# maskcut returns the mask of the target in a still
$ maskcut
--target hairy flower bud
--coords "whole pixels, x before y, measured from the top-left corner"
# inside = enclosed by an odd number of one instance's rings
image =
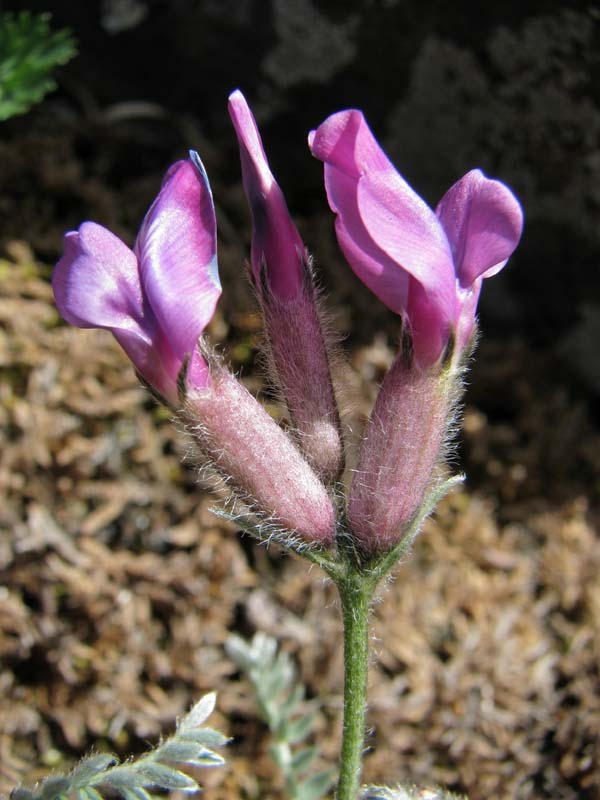
[[[302,240],[291,218],[282,192],[269,167],[256,122],[243,95],[238,90],[229,97],[229,110],[239,143],[244,188],[252,214],[251,274],[265,322],[265,337],[272,380],[286,405],[300,447],[315,470],[327,481],[337,480],[343,468],[343,450],[340,431],[341,427],[331,376],[329,355],[317,307],[315,287]]]
[[[335,518],[331,501],[324,486],[290,439],[255,399],[229,371],[210,359],[210,380],[204,389],[188,392],[182,416],[187,428],[219,474],[229,480],[255,513],[266,518],[270,522],[296,534],[306,541],[328,546],[333,541]]]
[[[369,420],[358,464],[352,481],[348,502],[348,518],[350,529],[361,550],[370,556],[387,551],[401,540],[409,524],[422,505],[428,490],[436,480],[436,472],[442,457],[459,380],[456,374],[438,366],[423,370],[418,367],[406,347],[397,357],[385,378]]]

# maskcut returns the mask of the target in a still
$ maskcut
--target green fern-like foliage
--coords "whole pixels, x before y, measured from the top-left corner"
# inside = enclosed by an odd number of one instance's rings
[[[32,14],[26,10],[16,15],[10,12],[0,15],[0,120],[5,120],[15,115],[26,112],[30,107],[56,88],[51,72],[58,66],[63,65],[76,55],[77,51],[71,32],[67,29],[56,31],[50,29],[50,13]]]
[[[139,758],[120,764],[116,756],[109,754],[95,754],[84,759],[67,775],[54,775],[47,778],[32,790],[20,787],[11,792],[11,800],[105,800],[105,796],[114,797],[116,793],[124,800],[155,800],[151,790],[196,792],[200,788],[194,778],[186,773],[185,767],[215,767],[225,763],[223,757],[212,749],[226,744],[228,740],[223,734],[203,725],[215,708],[216,694],[212,693],[203,697],[178,724],[174,734],[155,748]]]
[[[298,682],[295,668],[289,656],[278,650],[277,641],[263,633],[257,633],[249,643],[236,636],[231,636],[226,643],[226,649],[229,656],[249,677],[256,695],[259,712],[262,719],[269,727],[274,741],[270,749],[272,757],[284,776],[286,787],[286,800],[319,800],[327,794],[335,779],[335,771],[330,769],[322,770],[310,774],[310,768],[318,754],[317,748],[309,746],[300,747],[312,731],[316,716],[316,712],[300,713],[299,708],[305,696],[305,687]]]

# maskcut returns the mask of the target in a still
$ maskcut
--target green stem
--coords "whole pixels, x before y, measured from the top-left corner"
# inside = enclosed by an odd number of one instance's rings
[[[341,752],[339,781],[336,795],[338,800],[357,800],[360,783],[364,742],[367,701],[367,687],[369,648],[369,630],[368,626],[370,606],[374,588],[373,583],[357,572],[351,572],[339,580],[337,584],[340,593],[344,630],[344,670],[345,668],[343,735]]]

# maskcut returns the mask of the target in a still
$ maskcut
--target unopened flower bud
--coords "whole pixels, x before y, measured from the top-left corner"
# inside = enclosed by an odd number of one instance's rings
[[[265,337],[272,380],[286,404],[299,445],[313,467],[325,481],[335,481],[343,470],[343,449],[340,432],[341,426],[331,377],[328,349],[320,321],[312,275],[302,240],[289,214],[284,196],[269,167],[256,122],[243,95],[237,90],[229,98],[229,111],[239,142],[244,188],[251,209],[253,225],[251,259],[251,274],[265,322]]]

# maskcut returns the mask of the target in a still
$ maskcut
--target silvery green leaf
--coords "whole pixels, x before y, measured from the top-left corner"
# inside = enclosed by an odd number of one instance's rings
[[[43,800],[51,800],[58,797],[62,794],[68,791],[70,787],[70,783],[68,778],[64,776],[53,776],[45,779],[42,785],[40,795]]]
[[[201,767],[222,766],[224,758],[209,748],[226,744],[228,740],[223,734],[210,728],[200,727],[215,708],[216,693],[209,693],[198,702],[182,720],[174,735],[164,743],[137,760],[118,765],[118,759],[112,754],[97,754],[81,761],[68,776],[53,776],[43,781],[39,794],[18,788],[11,794],[11,800],[104,800],[103,794],[94,787],[111,789],[120,794],[124,800],[157,800],[144,787],[156,787],[164,790],[197,791],[199,787],[195,780],[182,771],[161,762],[166,761]]]
[[[128,763],[111,769],[104,774],[102,774],[93,779],[94,785],[100,785],[104,784],[112,787],[120,791],[136,786],[139,781],[136,769],[136,764]]]
[[[291,744],[294,744],[304,740],[313,726],[317,715],[314,711],[286,723],[284,734],[286,741]]]
[[[290,656],[290,655],[284,652],[280,652],[278,655],[276,660],[278,667],[291,677],[295,674],[295,669],[293,661]]]
[[[204,748],[200,754],[195,759],[187,759],[185,763],[190,766],[203,767],[221,766],[225,763],[225,759],[219,754],[205,748]]]
[[[75,787],[84,786],[89,783],[90,779],[97,774],[103,772],[110,767],[118,763],[118,759],[113,754],[107,753],[103,753],[85,758],[70,772],[69,779],[71,786]]]
[[[205,767],[220,766],[226,763],[223,756],[210,750],[206,750],[202,756],[191,762],[189,762],[191,766]]]
[[[194,728],[200,727],[213,712],[215,707],[217,694],[214,692],[207,694],[196,703],[188,713],[181,721],[178,726],[178,731],[183,733]]]
[[[301,782],[297,789],[295,800],[318,800],[326,794],[332,786],[335,779],[335,771],[331,769],[327,769],[319,772],[313,775]]]
[[[307,769],[315,759],[318,753],[317,747],[309,747],[299,751],[293,756],[291,764],[292,769],[295,774],[299,774]]]
[[[142,790],[142,785],[153,785],[149,782],[145,784],[142,773],[142,770],[151,763],[152,751],[137,762],[129,762],[113,768],[104,773],[99,775],[93,779],[94,785],[100,786],[104,785],[112,787],[122,793],[125,789],[130,790]]]
[[[184,762],[188,762],[200,757],[206,752],[206,748],[201,744],[182,738],[174,737],[159,748],[157,752],[157,758],[162,761]]]
[[[156,786],[165,789],[178,789],[186,791],[196,791],[199,787],[194,779],[180,771],[161,764],[149,762],[142,762],[135,768],[135,776],[143,786]]]
[[[179,741],[188,741],[195,742],[208,748],[224,746],[231,740],[220,732],[210,728],[200,728],[196,730],[186,731],[178,730],[177,737]]]

